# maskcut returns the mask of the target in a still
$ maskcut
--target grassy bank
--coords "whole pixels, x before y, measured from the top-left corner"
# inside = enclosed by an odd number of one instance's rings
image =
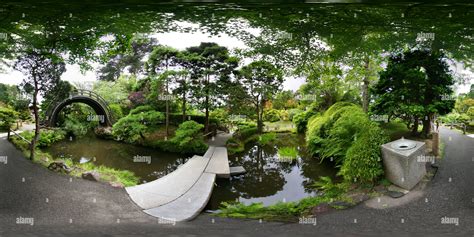
[[[76,162],[74,162],[70,159],[60,159],[52,157],[49,153],[44,152],[40,149],[36,147],[35,154],[35,158],[34,162],[43,166],[47,168],[50,164],[54,162],[58,162],[62,161],[70,168],[71,172],[67,174],[76,177],[81,177],[84,172],[94,171],[98,173],[100,178],[100,182],[105,182],[126,187],[137,185],[139,183],[139,179],[133,172],[125,170],[119,170],[103,166],[98,166],[91,163],[85,163],[81,164]],[[10,141],[20,150],[21,150],[26,158],[30,158],[30,152],[28,148],[28,143],[16,136],[11,136]],[[28,131],[20,134],[28,139],[30,135],[29,135]]]

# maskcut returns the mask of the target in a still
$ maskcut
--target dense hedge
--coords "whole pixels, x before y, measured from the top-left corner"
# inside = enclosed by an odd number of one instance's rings
[[[308,129],[306,133],[306,139],[309,152],[314,156],[318,156],[322,159],[332,158],[337,164],[341,165],[341,169],[339,173],[346,180],[354,182],[368,182],[373,181],[383,173],[380,150],[380,146],[388,141],[388,137],[383,132],[376,123],[372,122],[359,106],[345,102],[339,102],[330,107],[323,115],[312,116],[308,123]]]
[[[152,110],[144,112],[140,111],[139,112],[135,111],[131,112],[130,114],[122,118],[113,125],[112,133],[118,140],[122,140],[131,143],[136,143],[140,138],[144,138],[144,134],[150,126],[156,125],[162,123],[164,119],[164,115],[162,113]]]
[[[180,153],[185,154],[204,154],[208,148],[208,146],[205,142],[202,132],[203,127],[205,126],[194,121],[186,121],[180,125],[176,131],[175,136],[171,139],[167,141],[165,140],[159,140],[147,141],[142,145],[153,147],[164,151]]]

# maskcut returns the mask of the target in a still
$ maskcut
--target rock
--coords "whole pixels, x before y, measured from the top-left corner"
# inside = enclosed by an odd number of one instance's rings
[[[70,173],[71,171],[71,169],[61,160],[57,160],[59,161],[54,161],[49,164],[48,169],[53,171],[58,172]]]
[[[123,184],[115,182],[111,182],[110,185],[115,188],[125,188],[125,186]]]
[[[326,203],[321,203],[323,204],[320,204],[312,208],[311,212],[313,215],[317,215],[331,211],[333,209],[330,205]]]
[[[383,193],[387,191],[386,187],[383,185],[378,185],[374,187],[374,189],[376,192],[380,192]]]
[[[94,181],[98,181],[100,180],[100,176],[98,172],[94,171],[88,171],[81,174],[82,178],[87,180]]]
[[[94,130],[95,134],[99,137],[105,139],[113,139],[112,130],[112,128],[110,127],[102,127],[100,126],[95,129]]]
[[[389,191],[388,190],[387,195],[393,198],[399,198],[405,195],[404,193],[395,191]]]
[[[334,208],[341,209],[345,209],[353,206],[353,204],[343,201],[333,201],[335,202],[331,202],[329,205]]]
[[[369,199],[370,197],[370,196],[364,193],[354,193],[347,196],[352,199],[355,203],[358,203],[363,202]]]

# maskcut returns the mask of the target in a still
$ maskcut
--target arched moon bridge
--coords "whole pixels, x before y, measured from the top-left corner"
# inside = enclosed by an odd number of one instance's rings
[[[49,105],[45,115],[46,120],[44,121],[44,125],[52,127],[56,126],[58,116],[62,109],[68,105],[75,103],[83,103],[89,105],[95,112],[97,116],[96,119],[101,126],[113,126],[113,116],[109,107],[107,103],[101,96],[96,93],[92,91],[79,89],[76,89],[71,92],[69,97],[63,100],[59,101],[55,101],[50,105]]]

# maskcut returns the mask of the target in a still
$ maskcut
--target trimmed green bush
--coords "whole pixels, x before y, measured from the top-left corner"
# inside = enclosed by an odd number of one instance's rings
[[[139,106],[135,108],[130,111],[129,115],[138,114],[143,113],[141,112],[146,112],[154,110],[155,109],[151,106],[147,105],[142,105],[140,106]]]
[[[180,125],[176,131],[175,136],[170,140],[171,144],[175,144],[175,149],[172,150],[182,153],[191,154],[191,153],[196,154],[202,154],[206,151],[208,147],[204,140],[202,132],[201,132],[204,127],[205,126],[194,121],[186,121]]]
[[[127,116],[122,118],[113,125],[112,133],[117,140],[122,140],[129,143],[136,143],[140,138],[144,138],[144,134],[148,129],[150,127],[162,123],[164,119],[164,115],[161,113],[153,110],[149,110],[151,111],[136,113],[131,113]],[[139,107],[145,107],[144,105]]]

